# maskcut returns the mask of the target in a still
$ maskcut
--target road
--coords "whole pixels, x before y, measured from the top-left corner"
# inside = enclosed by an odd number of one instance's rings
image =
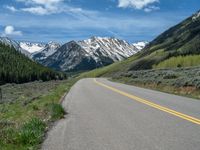
[[[160,92],[117,83],[112,82],[105,79],[98,78],[100,79],[82,79],[75,84],[70,91],[63,102],[63,106],[69,114],[65,118],[60,121],[50,130],[46,139],[42,146],[42,150],[200,150],[200,101],[198,100],[168,94]]]

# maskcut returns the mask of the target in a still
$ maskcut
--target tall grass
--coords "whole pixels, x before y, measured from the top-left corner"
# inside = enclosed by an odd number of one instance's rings
[[[16,138],[17,142],[21,144],[26,145],[32,146],[41,142],[46,126],[46,124],[44,122],[37,118],[34,118],[32,119],[28,122],[24,124],[20,130],[19,130]]]
[[[196,66],[200,65],[200,55],[191,55],[187,56],[183,56],[173,57],[166,60],[162,62],[157,65],[154,65],[153,68],[156,69],[172,68],[187,67]]]
[[[12,127],[8,127],[3,129],[0,133],[1,138],[0,145],[1,146],[0,148],[7,150],[16,149],[24,150],[33,149],[38,149],[38,146],[42,141],[45,131],[46,127],[46,123],[41,120],[38,118],[32,118],[32,119],[23,124],[22,126],[18,128]]]
[[[63,118],[65,114],[65,111],[61,104],[59,104],[53,103],[49,105],[50,112],[51,114],[50,113],[51,117],[51,120],[55,120]]]

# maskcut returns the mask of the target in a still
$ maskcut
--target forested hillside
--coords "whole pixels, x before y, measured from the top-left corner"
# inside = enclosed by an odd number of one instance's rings
[[[56,79],[61,79],[66,78],[66,75],[62,74],[64,73],[56,72],[37,63],[31,60],[24,55],[17,51],[12,47],[7,46],[1,43],[0,44],[0,86],[1,84],[10,83],[21,83],[38,80],[46,81]]]

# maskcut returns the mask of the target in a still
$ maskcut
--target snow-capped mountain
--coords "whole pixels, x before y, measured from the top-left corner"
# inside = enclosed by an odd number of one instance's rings
[[[7,37],[0,37],[0,42],[6,44],[4,45],[12,46],[17,50],[29,57],[30,55],[31,54],[27,51],[21,48],[21,47],[18,42]]]
[[[76,42],[86,51],[86,52],[96,60],[98,61],[100,55],[105,56],[103,57],[108,57],[114,61],[119,61],[123,60],[123,59],[131,56],[137,52],[138,50],[137,48],[123,40],[121,40],[114,38],[110,38],[104,37],[106,38],[98,37],[92,37],[92,38],[85,40]]]
[[[31,53],[34,53],[42,50],[43,48],[44,50],[45,44],[41,43],[37,43],[25,42],[19,42],[20,47],[25,50]]]
[[[45,59],[56,52],[58,48],[60,48],[61,45],[59,43],[53,42],[52,41],[50,42],[43,47],[44,48],[39,51],[34,53],[33,53],[31,57],[35,60],[39,62],[43,61]]]
[[[72,71],[89,70],[100,67],[108,65],[114,63],[112,62],[120,61],[129,57],[136,53],[140,50],[133,45],[123,40],[121,40],[114,38],[109,38],[93,37],[91,38],[86,40],[80,41],[72,41],[65,44],[56,50],[56,52],[40,62],[41,63],[46,66],[59,70],[66,71]]]
[[[149,42],[143,41],[141,42],[133,43],[132,45],[136,47],[138,50],[142,50],[148,43]]]

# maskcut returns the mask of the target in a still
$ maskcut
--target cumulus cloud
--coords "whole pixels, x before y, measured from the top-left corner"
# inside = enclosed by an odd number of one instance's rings
[[[22,32],[20,31],[16,31],[14,27],[10,25],[9,25],[5,27],[4,31],[3,36],[10,36],[8,35],[13,36],[11,35],[16,36],[21,36],[22,34]]]
[[[132,7],[130,8],[139,9],[137,10],[143,9],[147,12],[149,12],[153,10],[155,10],[155,8],[157,9],[159,8],[155,6],[151,6],[152,4],[157,3],[160,1],[158,0],[118,0],[118,7],[125,8]]]

